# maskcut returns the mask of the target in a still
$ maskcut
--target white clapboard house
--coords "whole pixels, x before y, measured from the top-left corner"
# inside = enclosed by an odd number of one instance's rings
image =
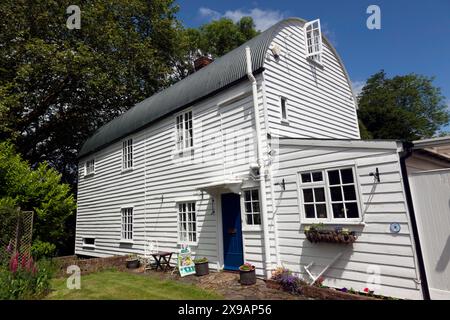
[[[79,179],[75,253],[79,255],[101,257],[134,253],[144,255],[150,242],[160,250],[176,252],[182,243],[187,243],[197,257],[207,257],[212,270],[235,270],[244,262],[254,263],[260,276],[268,278],[276,266],[287,267],[310,282],[322,273],[325,285],[360,290],[368,287],[377,294],[415,299],[423,298],[420,268],[401,170],[402,145],[394,141],[360,141],[355,101],[350,80],[341,59],[332,45],[321,32],[319,20],[308,22],[294,17],[280,22],[251,40],[170,87],[137,104],[127,112],[100,128],[87,140],[79,154]],[[354,231],[358,239],[352,244],[311,243],[305,236],[305,229],[318,224],[324,229]]]

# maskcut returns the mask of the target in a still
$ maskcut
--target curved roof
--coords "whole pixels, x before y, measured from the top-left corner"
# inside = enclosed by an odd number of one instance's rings
[[[77,157],[81,158],[97,151],[118,140],[147,126],[151,123],[167,115],[189,106],[202,99],[213,94],[226,87],[232,85],[246,76],[246,60],[245,47],[249,46],[251,50],[253,73],[259,72],[263,70],[265,55],[274,37],[280,28],[289,23],[295,22],[305,24],[305,20],[298,18],[289,18],[279,22],[255,37],[216,60],[205,67],[167,88],[140,102],[123,114],[98,129],[83,145]],[[351,84],[342,62],[330,43],[323,37],[340,61],[351,89]]]

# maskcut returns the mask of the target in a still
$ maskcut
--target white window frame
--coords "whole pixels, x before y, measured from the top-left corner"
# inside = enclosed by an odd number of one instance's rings
[[[241,215],[242,227],[243,231],[260,231],[262,228],[261,196],[261,192],[259,188],[255,187],[251,187],[243,189],[242,188],[241,199]],[[257,213],[256,214],[253,210],[253,202],[257,201],[253,201],[251,193],[253,190],[257,190],[258,194],[258,198],[257,202],[259,203],[259,210],[261,210]],[[259,214],[260,218],[260,223],[258,224],[248,224],[247,221],[247,214],[253,214],[251,215]],[[246,203],[249,202],[245,200],[245,192],[250,192],[251,200],[250,199],[252,213],[250,213],[246,212]]]
[[[122,171],[126,171],[134,169],[133,168],[134,163],[133,154],[133,139],[131,138],[127,139],[122,142]]]
[[[363,215],[360,191],[358,180],[356,173],[356,169],[354,165],[343,165],[343,166],[320,168],[314,168],[302,170],[297,173],[298,187],[299,206],[301,222],[306,223],[317,223],[342,224],[361,224],[363,217]],[[331,191],[330,187],[337,186],[342,186],[342,184],[330,186],[328,174],[328,171],[343,170],[346,169],[351,169],[353,176],[353,183],[355,190],[356,200],[352,201],[337,201],[340,202],[355,202],[358,209],[358,218],[334,218],[332,207],[332,204],[336,202],[331,200]],[[303,193],[303,189],[317,188],[322,186],[325,190],[325,200],[327,212],[327,218],[306,218],[305,203]],[[311,173],[313,172],[322,172],[323,181],[304,183],[302,181],[301,174],[306,173]],[[351,184],[343,184],[347,186]],[[314,203],[306,203],[310,205]]]
[[[134,232],[134,207],[130,206],[126,207],[122,207],[120,213],[121,211],[121,242],[133,242]]]
[[[288,100],[286,97],[282,96],[280,96],[280,105],[279,103],[280,109],[280,121],[285,123],[289,123],[289,119],[288,104]],[[283,117],[283,100],[285,105],[284,107],[285,111],[285,117]]]
[[[323,41],[321,30],[320,19],[317,19],[312,21],[305,23],[304,27],[305,45],[305,50],[307,59],[309,59],[315,62],[320,64],[322,63]],[[312,43],[309,43],[308,37],[311,33],[310,39]],[[314,36],[315,31],[317,31],[319,35]],[[315,26],[317,23],[317,29]]]
[[[177,152],[185,151],[194,148],[195,143],[194,124],[194,114],[192,109],[188,109],[175,115],[175,148]],[[188,130],[187,126],[189,123],[186,119],[186,115],[190,115],[191,137],[188,136]],[[191,142],[190,145],[187,145],[188,137]],[[180,121],[181,118],[181,123]],[[181,128],[181,133],[180,131]]]
[[[196,200],[189,200],[187,201],[182,201],[176,202],[177,222],[177,226],[178,244],[186,244],[194,246],[198,244],[198,208]],[[185,205],[186,210],[181,212],[180,207]],[[194,241],[189,239],[190,234],[192,234],[192,239],[195,237]],[[182,224],[185,224],[185,230],[182,230]],[[186,233],[186,238],[182,237],[182,233]],[[185,213],[185,219],[182,218],[182,213]],[[196,230],[190,230],[190,224],[194,225],[191,228]],[[189,205],[191,205],[191,209],[188,209]],[[193,211],[192,209],[193,204]],[[191,218],[194,217],[194,219]]]
[[[94,248],[95,246],[96,241],[95,237],[86,236],[88,237],[83,237],[82,240],[82,245],[83,247],[87,247]],[[87,239],[94,239],[94,244],[89,244],[84,241]]]
[[[84,169],[84,175],[85,177],[90,176],[95,174],[95,158],[92,158],[90,159],[85,162]],[[92,161],[92,166],[93,168],[91,172],[88,172],[88,163],[91,163]]]

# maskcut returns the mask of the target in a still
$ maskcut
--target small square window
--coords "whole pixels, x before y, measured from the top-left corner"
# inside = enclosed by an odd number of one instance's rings
[[[96,245],[95,244],[95,238],[83,238],[83,245],[92,246]]]

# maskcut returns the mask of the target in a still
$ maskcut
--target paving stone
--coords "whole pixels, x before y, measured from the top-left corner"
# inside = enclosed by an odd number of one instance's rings
[[[180,277],[178,273],[166,272],[150,270],[145,271],[141,268],[133,271],[132,272],[141,274],[145,276],[150,274],[158,277],[161,279],[169,279],[197,286],[203,289],[216,292],[221,295],[226,299],[241,300],[247,300],[251,299],[258,300],[304,300],[309,298],[299,295],[294,295],[284,291],[267,287],[265,281],[258,278],[256,284],[248,286],[241,285],[239,282],[239,274],[232,272],[212,272],[208,275],[200,277],[193,275],[184,277]]]

